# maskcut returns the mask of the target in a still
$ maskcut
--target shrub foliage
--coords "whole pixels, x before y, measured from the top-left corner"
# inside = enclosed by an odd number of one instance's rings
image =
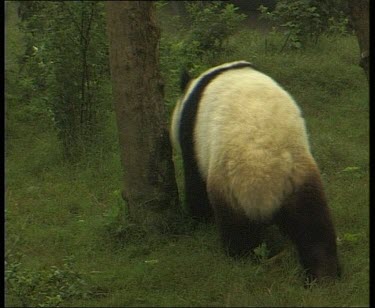
[[[343,0],[326,0],[322,1],[314,0],[280,0],[273,11],[262,5],[258,9],[261,13],[261,17],[272,22],[274,31],[278,31],[283,33],[285,37],[285,41],[282,46],[281,51],[286,47],[294,49],[299,49],[312,42],[316,43],[318,39],[323,33],[338,34],[347,34],[348,19],[344,13],[345,8]]]
[[[92,1],[55,2],[21,1],[18,10],[21,21],[20,26],[26,40],[26,52],[20,59],[20,67],[22,75],[20,87],[24,96],[23,100],[29,105],[34,112],[41,113],[48,116],[56,128],[59,138],[63,145],[65,157],[73,160],[79,158],[80,151],[93,141],[100,127],[100,118],[108,107],[108,94],[105,86],[109,76],[107,44],[106,45],[103,3]]]

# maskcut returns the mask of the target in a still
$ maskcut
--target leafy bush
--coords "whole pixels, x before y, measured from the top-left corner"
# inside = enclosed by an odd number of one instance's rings
[[[345,16],[342,10],[337,10],[337,1],[297,0],[279,0],[274,10],[271,13],[266,6],[261,5],[258,9],[261,13],[261,17],[272,22],[273,26],[273,31],[279,31],[283,33],[285,37],[284,43],[280,51],[287,47],[294,49],[299,49],[304,47],[311,42],[316,43],[321,34],[325,32],[332,34],[340,34],[342,35],[347,33],[348,20]]]
[[[187,3],[187,9],[191,26],[190,33],[186,42],[185,43],[186,46],[192,46],[198,56],[202,56],[207,54],[213,57],[225,50],[225,41],[238,29],[240,24],[244,19],[246,15],[237,13],[238,8],[229,3],[224,3],[221,1],[214,1],[205,4],[201,2],[191,2]]]
[[[71,160],[77,160],[81,152],[97,139],[97,132],[101,130],[106,112],[112,108],[107,104],[109,95],[106,84],[109,76],[108,53],[105,33],[104,12],[104,3],[91,1],[59,2],[47,2],[29,1],[31,2],[20,2],[19,13],[22,19],[20,26],[23,32],[26,43],[26,52],[20,59],[22,79],[28,81],[22,85],[22,100],[28,104],[33,101],[33,110],[44,111],[50,119],[57,130],[59,138],[63,145],[65,157]]]
[[[211,65],[215,62],[217,56],[227,50],[227,39],[239,29],[240,24],[244,19],[246,15],[237,13],[238,9],[232,4],[219,1],[212,1],[210,2],[187,2],[185,5],[188,13],[187,20],[189,30],[186,32],[187,25],[180,29],[180,37],[172,39],[162,36],[161,43],[161,55],[162,65],[172,61],[177,62],[178,67],[186,67],[193,73],[202,70],[202,66]]]
[[[174,30],[178,29],[178,34],[172,37],[162,32],[160,44],[160,57],[161,69],[163,76],[166,81],[166,103],[170,112],[180,94],[175,91],[179,86],[179,79],[182,68],[187,69],[192,76],[195,76],[216,63],[218,56],[228,51],[228,40],[239,28],[240,24],[244,19],[246,15],[237,13],[238,9],[232,4],[221,1],[193,2],[185,2],[187,13],[186,19],[187,24],[183,24],[179,18],[174,17]],[[159,5],[159,9],[166,5],[163,2],[163,5]]]
[[[331,36],[343,36],[348,34],[349,32],[348,28],[349,26],[349,18],[341,11],[335,16],[329,17],[327,21],[327,29],[326,33]]]

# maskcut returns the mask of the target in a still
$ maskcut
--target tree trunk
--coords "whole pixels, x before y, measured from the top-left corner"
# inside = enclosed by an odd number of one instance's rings
[[[361,56],[359,65],[363,68],[366,74],[367,79],[369,79],[369,0],[359,0],[355,1],[349,0],[348,3],[351,20],[354,29],[357,37],[360,49]]]
[[[163,100],[163,84],[159,70],[158,47],[160,32],[155,22],[155,8],[153,2],[143,1],[112,1],[106,2],[107,16],[107,31],[109,39],[110,62],[115,109],[117,122],[123,171],[123,197],[127,205],[130,219],[138,224],[142,224],[153,230],[168,229],[177,212],[178,194],[172,158],[172,151],[169,139],[166,111]]]

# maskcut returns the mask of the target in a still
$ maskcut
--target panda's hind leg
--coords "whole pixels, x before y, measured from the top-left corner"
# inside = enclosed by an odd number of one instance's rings
[[[340,273],[340,268],[337,255],[336,240],[335,232],[330,212],[328,208],[319,174],[314,174],[286,200],[276,217],[275,221],[282,231],[286,233],[296,245],[301,263],[306,271],[309,280],[327,277],[337,277]]]
[[[195,161],[189,157],[185,157],[184,162],[185,193],[185,201],[189,212],[193,219],[202,222],[206,222],[210,220],[213,215],[211,207],[207,195],[206,184],[203,180],[199,172]]]
[[[218,227],[223,247],[230,257],[241,257],[246,255],[259,245],[263,239],[264,230],[267,226],[266,224],[253,221],[246,217],[245,213],[240,210],[236,210],[228,204],[222,193],[209,185],[208,188],[208,193],[209,199],[214,211],[216,223]]]

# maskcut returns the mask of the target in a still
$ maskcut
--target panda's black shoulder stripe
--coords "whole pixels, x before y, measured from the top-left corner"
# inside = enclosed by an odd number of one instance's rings
[[[248,67],[255,69],[254,65],[248,62],[243,61],[239,61],[234,63],[231,65],[218,67],[209,72],[201,77],[197,82],[194,87],[186,96],[183,103],[182,110],[180,115],[179,130],[178,134],[179,142],[182,148],[182,151],[189,155],[193,155],[193,130],[197,113],[199,102],[204,91],[208,84],[214,80],[218,76],[224,72],[230,70],[238,69]]]

